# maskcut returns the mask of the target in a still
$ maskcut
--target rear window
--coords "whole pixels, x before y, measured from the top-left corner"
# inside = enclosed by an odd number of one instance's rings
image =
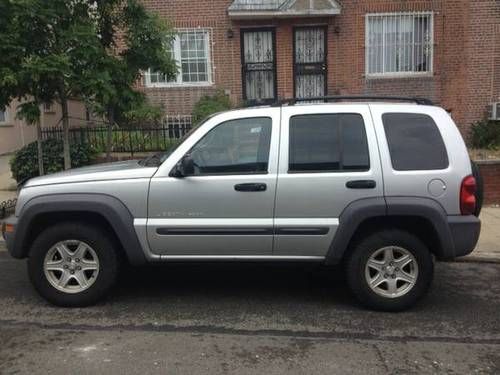
[[[385,132],[389,148],[393,169],[398,171],[419,170],[438,170],[447,168],[449,164],[446,148],[438,128],[434,121],[430,116],[422,114],[402,113],[386,113],[382,117]]]
[[[308,172],[360,171],[369,169],[369,154],[364,122],[361,115],[345,113],[346,114],[320,114],[295,116],[290,119],[289,172],[293,173]]]

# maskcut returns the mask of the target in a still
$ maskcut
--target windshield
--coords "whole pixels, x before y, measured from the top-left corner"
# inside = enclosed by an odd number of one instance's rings
[[[173,152],[177,150],[180,145],[200,126],[216,115],[217,114],[212,115],[207,117],[201,122],[195,126],[180,138],[176,140],[173,145],[169,150],[161,152],[156,153],[143,159],[139,161],[139,164],[143,166],[150,166],[159,167]]]

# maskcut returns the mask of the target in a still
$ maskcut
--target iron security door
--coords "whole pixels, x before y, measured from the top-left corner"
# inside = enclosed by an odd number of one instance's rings
[[[301,27],[294,29],[294,75],[295,97],[299,98],[318,97],[326,95],[327,73],[327,62],[326,27]]]
[[[274,29],[253,29],[251,30],[243,30],[241,34],[243,97],[249,104],[274,102],[277,96],[276,72],[275,49],[275,33]]]

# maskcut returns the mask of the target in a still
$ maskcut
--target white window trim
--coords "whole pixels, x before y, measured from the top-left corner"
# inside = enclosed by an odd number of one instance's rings
[[[204,82],[182,82],[182,72],[179,72],[176,82],[160,82],[152,83],[150,79],[150,69],[144,73],[144,83],[146,88],[164,88],[187,87],[208,87],[214,85],[213,76],[214,76],[213,55],[212,28],[177,28],[174,30],[178,33],[187,32],[207,32],[207,66],[208,81]],[[180,57],[181,55],[179,38],[177,36],[174,45],[174,57]],[[176,60],[178,66],[181,62]]]
[[[406,78],[411,78],[432,77],[434,74],[434,49],[435,45],[434,40],[434,11],[423,11],[421,12],[396,12],[374,13],[369,13],[365,14],[365,77],[368,79],[383,79]],[[404,16],[407,15],[426,15],[430,16],[430,33],[431,37],[430,44],[432,46],[429,58],[429,70],[425,72],[398,72],[376,73],[369,73],[369,60],[368,56],[369,50],[369,36],[368,21],[370,17],[399,16]]]

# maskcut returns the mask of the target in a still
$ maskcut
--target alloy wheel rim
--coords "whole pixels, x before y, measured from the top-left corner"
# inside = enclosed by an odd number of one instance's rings
[[[99,273],[100,265],[97,255],[93,248],[83,241],[75,240],[66,240],[57,243],[49,249],[45,257],[43,266],[45,275],[51,286],[62,292],[72,294],[79,293],[91,287],[96,280]]]
[[[401,247],[395,246],[389,246],[374,251],[368,260],[365,266],[365,276],[367,284],[372,291],[381,296],[389,298],[398,298],[403,296],[412,290],[417,281],[419,271],[417,261],[411,252]]]

